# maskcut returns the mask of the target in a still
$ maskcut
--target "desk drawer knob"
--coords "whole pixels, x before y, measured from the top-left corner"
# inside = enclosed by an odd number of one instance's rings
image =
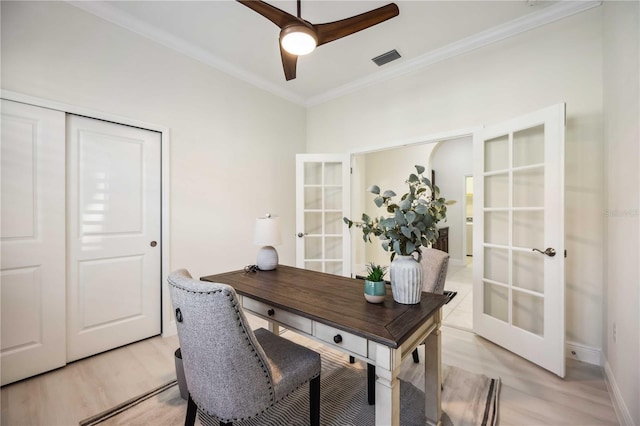
[[[343,340],[341,335],[339,334],[338,334],[333,337],[334,342],[337,344],[341,343],[342,341]]]
[[[274,316],[275,314],[275,313],[274,309],[269,309],[267,312],[268,316]]]

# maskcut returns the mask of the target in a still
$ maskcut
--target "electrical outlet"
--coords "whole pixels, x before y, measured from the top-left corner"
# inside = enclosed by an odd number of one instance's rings
[[[617,329],[615,321],[613,324],[613,342],[616,343],[617,339]]]

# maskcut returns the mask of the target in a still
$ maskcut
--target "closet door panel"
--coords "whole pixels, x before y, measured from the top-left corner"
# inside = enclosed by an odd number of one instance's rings
[[[68,240],[69,244],[67,302],[67,360],[72,361],[149,337],[160,334],[161,310],[161,225],[160,218],[161,196],[161,172],[160,168],[161,138],[158,132],[68,114],[67,120],[68,178]]]
[[[65,113],[10,101],[2,100],[1,127],[1,160],[0,245],[1,257],[0,274],[1,326],[0,345],[1,381],[3,385],[66,365],[65,320]]]

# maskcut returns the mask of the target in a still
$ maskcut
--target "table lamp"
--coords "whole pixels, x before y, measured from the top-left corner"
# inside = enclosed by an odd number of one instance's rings
[[[268,271],[276,269],[278,262],[278,255],[276,250],[273,246],[281,243],[280,229],[279,224],[279,219],[268,214],[256,220],[254,243],[262,246],[259,250],[257,256],[257,265],[260,270]]]

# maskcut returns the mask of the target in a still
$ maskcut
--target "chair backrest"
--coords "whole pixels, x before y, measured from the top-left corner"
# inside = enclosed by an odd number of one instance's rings
[[[168,277],[169,288],[174,309],[187,387],[194,402],[209,415],[221,419],[241,419],[255,416],[275,402],[273,387],[272,372],[264,352],[249,325],[243,312],[234,289],[230,285],[195,281],[186,270],[178,270]]]
[[[422,267],[423,291],[438,294],[443,294],[444,290],[444,286],[446,278],[450,254],[437,249],[421,247],[422,255],[420,262]]]

